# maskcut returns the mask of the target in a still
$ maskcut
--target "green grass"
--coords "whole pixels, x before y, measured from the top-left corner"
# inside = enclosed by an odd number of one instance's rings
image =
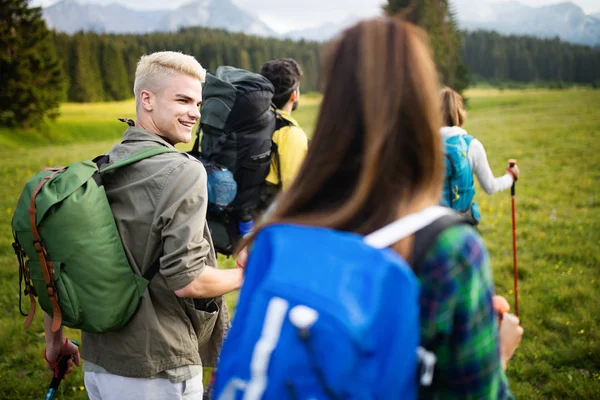
[[[502,173],[508,158],[517,158],[523,175],[517,185],[517,231],[518,243],[520,312],[525,331],[523,342],[508,370],[511,387],[519,399],[600,399],[600,257],[599,252],[600,236],[600,91],[577,89],[562,91],[536,90],[517,91],[488,89],[468,90],[470,109],[466,128],[484,143],[493,170],[498,175]],[[43,343],[41,313],[29,329],[23,329],[18,307],[18,281],[17,264],[11,248],[10,219],[24,182],[40,168],[93,157],[106,151],[121,136],[124,126],[115,117],[134,115],[133,101],[119,103],[63,105],[63,116],[40,131],[0,131],[0,305],[4,311],[0,316],[0,398],[42,398],[51,379],[42,359]],[[497,290],[512,303],[512,244],[510,195],[508,191],[488,196],[478,189],[477,200],[481,203],[483,219],[480,230],[490,252]],[[294,115],[310,135],[315,121],[320,98],[303,95],[301,106]],[[61,386],[58,399],[86,399],[82,373],[77,369]],[[222,266],[233,267],[233,259],[219,258]],[[237,293],[227,295],[229,305],[234,309]],[[74,331],[68,335],[79,339],[79,333]]]

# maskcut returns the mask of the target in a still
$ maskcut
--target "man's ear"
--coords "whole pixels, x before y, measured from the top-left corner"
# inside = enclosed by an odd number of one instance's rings
[[[142,90],[140,94],[140,104],[144,109],[146,111],[151,112],[153,109],[154,97],[152,93],[148,90]]]
[[[294,103],[298,98],[298,89],[294,89],[292,92],[288,101],[292,103]]]

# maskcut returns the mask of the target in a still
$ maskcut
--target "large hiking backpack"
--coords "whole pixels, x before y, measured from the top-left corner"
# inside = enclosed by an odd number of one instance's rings
[[[277,156],[276,146],[272,141],[273,133],[288,122],[279,116],[271,103],[274,92],[273,86],[268,79],[259,74],[228,66],[222,66],[217,69],[214,75],[209,73],[203,86],[203,102],[200,109],[201,117],[195,144],[190,154],[201,160],[207,169],[209,187],[209,205],[207,219],[216,251],[229,256],[240,236],[238,229],[238,220],[250,220],[265,208],[265,180],[268,175],[272,158]],[[218,201],[210,193],[223,193],[222,187],[229,196],[229,202]],[[226,171],[231,173],[236,186],[235,192],[232,189],[234,184]]]
[[[450,219],[426,234],[424,243],[432,244],[438,232],[461,219],[448,209],[436,206],[406,217],[366,237],[330,229],[281,224],[267,227],[257,235],[249,261],[232,328],[225,341],[217,371],[213,399],[218,400],[253,399],[415,399],[419,382],[417,370],[419,358],[424,366],[420,384],[431,384],[435,356],[419,347],[419,286],[414,273],[404,260],[388,247],[405,237],[450,214]],[[414,252],[413,256],[420,260],[425,253],[426,246]]]
[[[442,205],[461,212],[467,211],[473,202],[475,192],[472,168],[468,159],[468,150],[473,137],[464,131],[457,133],[453,131],[451,134],[441,136],[443,137],[445,149],[446,171],[446,177],[444,183],[442,201]]]
[[[25,293],[30,299],[30,308],[25,322],[25,328],[30,324],[34,316],[37,296],[41,308],[53,318],[52,330],[57,331],[61,325],[95,333],[117,330],[127,322],[137,309],[141,298],[149,282],[159,269],[158,259],[143,277],[136,274],[129,264],[102,182],[102,173],[116,169],[159,154],[176,151],[162,146],[154,146],[139,151],[124,159],[99,169],[98,164],[107,159],[104,155],[93,160],[74,163],[67,167],[49,168],[40,171],[26,183],[12,219],[12,228],[15,241],[13,245],[19,262],[19,294],[24,279]]]

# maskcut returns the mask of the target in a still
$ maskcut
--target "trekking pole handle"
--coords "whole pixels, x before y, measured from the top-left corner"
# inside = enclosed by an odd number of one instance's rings
[[[510,168],[514,167],[517,163],[517,160],[515,159],[509,159],[508,161],[509,165],[509,169]],[[511,195],[514,196],[515,194],[515,181],[513,181],[513,183],[511,187]]]

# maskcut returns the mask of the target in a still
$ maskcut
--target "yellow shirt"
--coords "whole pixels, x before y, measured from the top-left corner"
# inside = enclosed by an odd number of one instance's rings
[[[295,119],[285,112],[278,110],[282,117],[291,123],[291,125],[285,126],[275,132],[272,139],[277,145],[281,170],[282,189],[285,190],[291,183],[297,174],[306,154],[308,145],[308,140],[306,135]],[[266,180],[275,185],[279,185],[276,160],[274,156],[270,165],[270,170]]]

